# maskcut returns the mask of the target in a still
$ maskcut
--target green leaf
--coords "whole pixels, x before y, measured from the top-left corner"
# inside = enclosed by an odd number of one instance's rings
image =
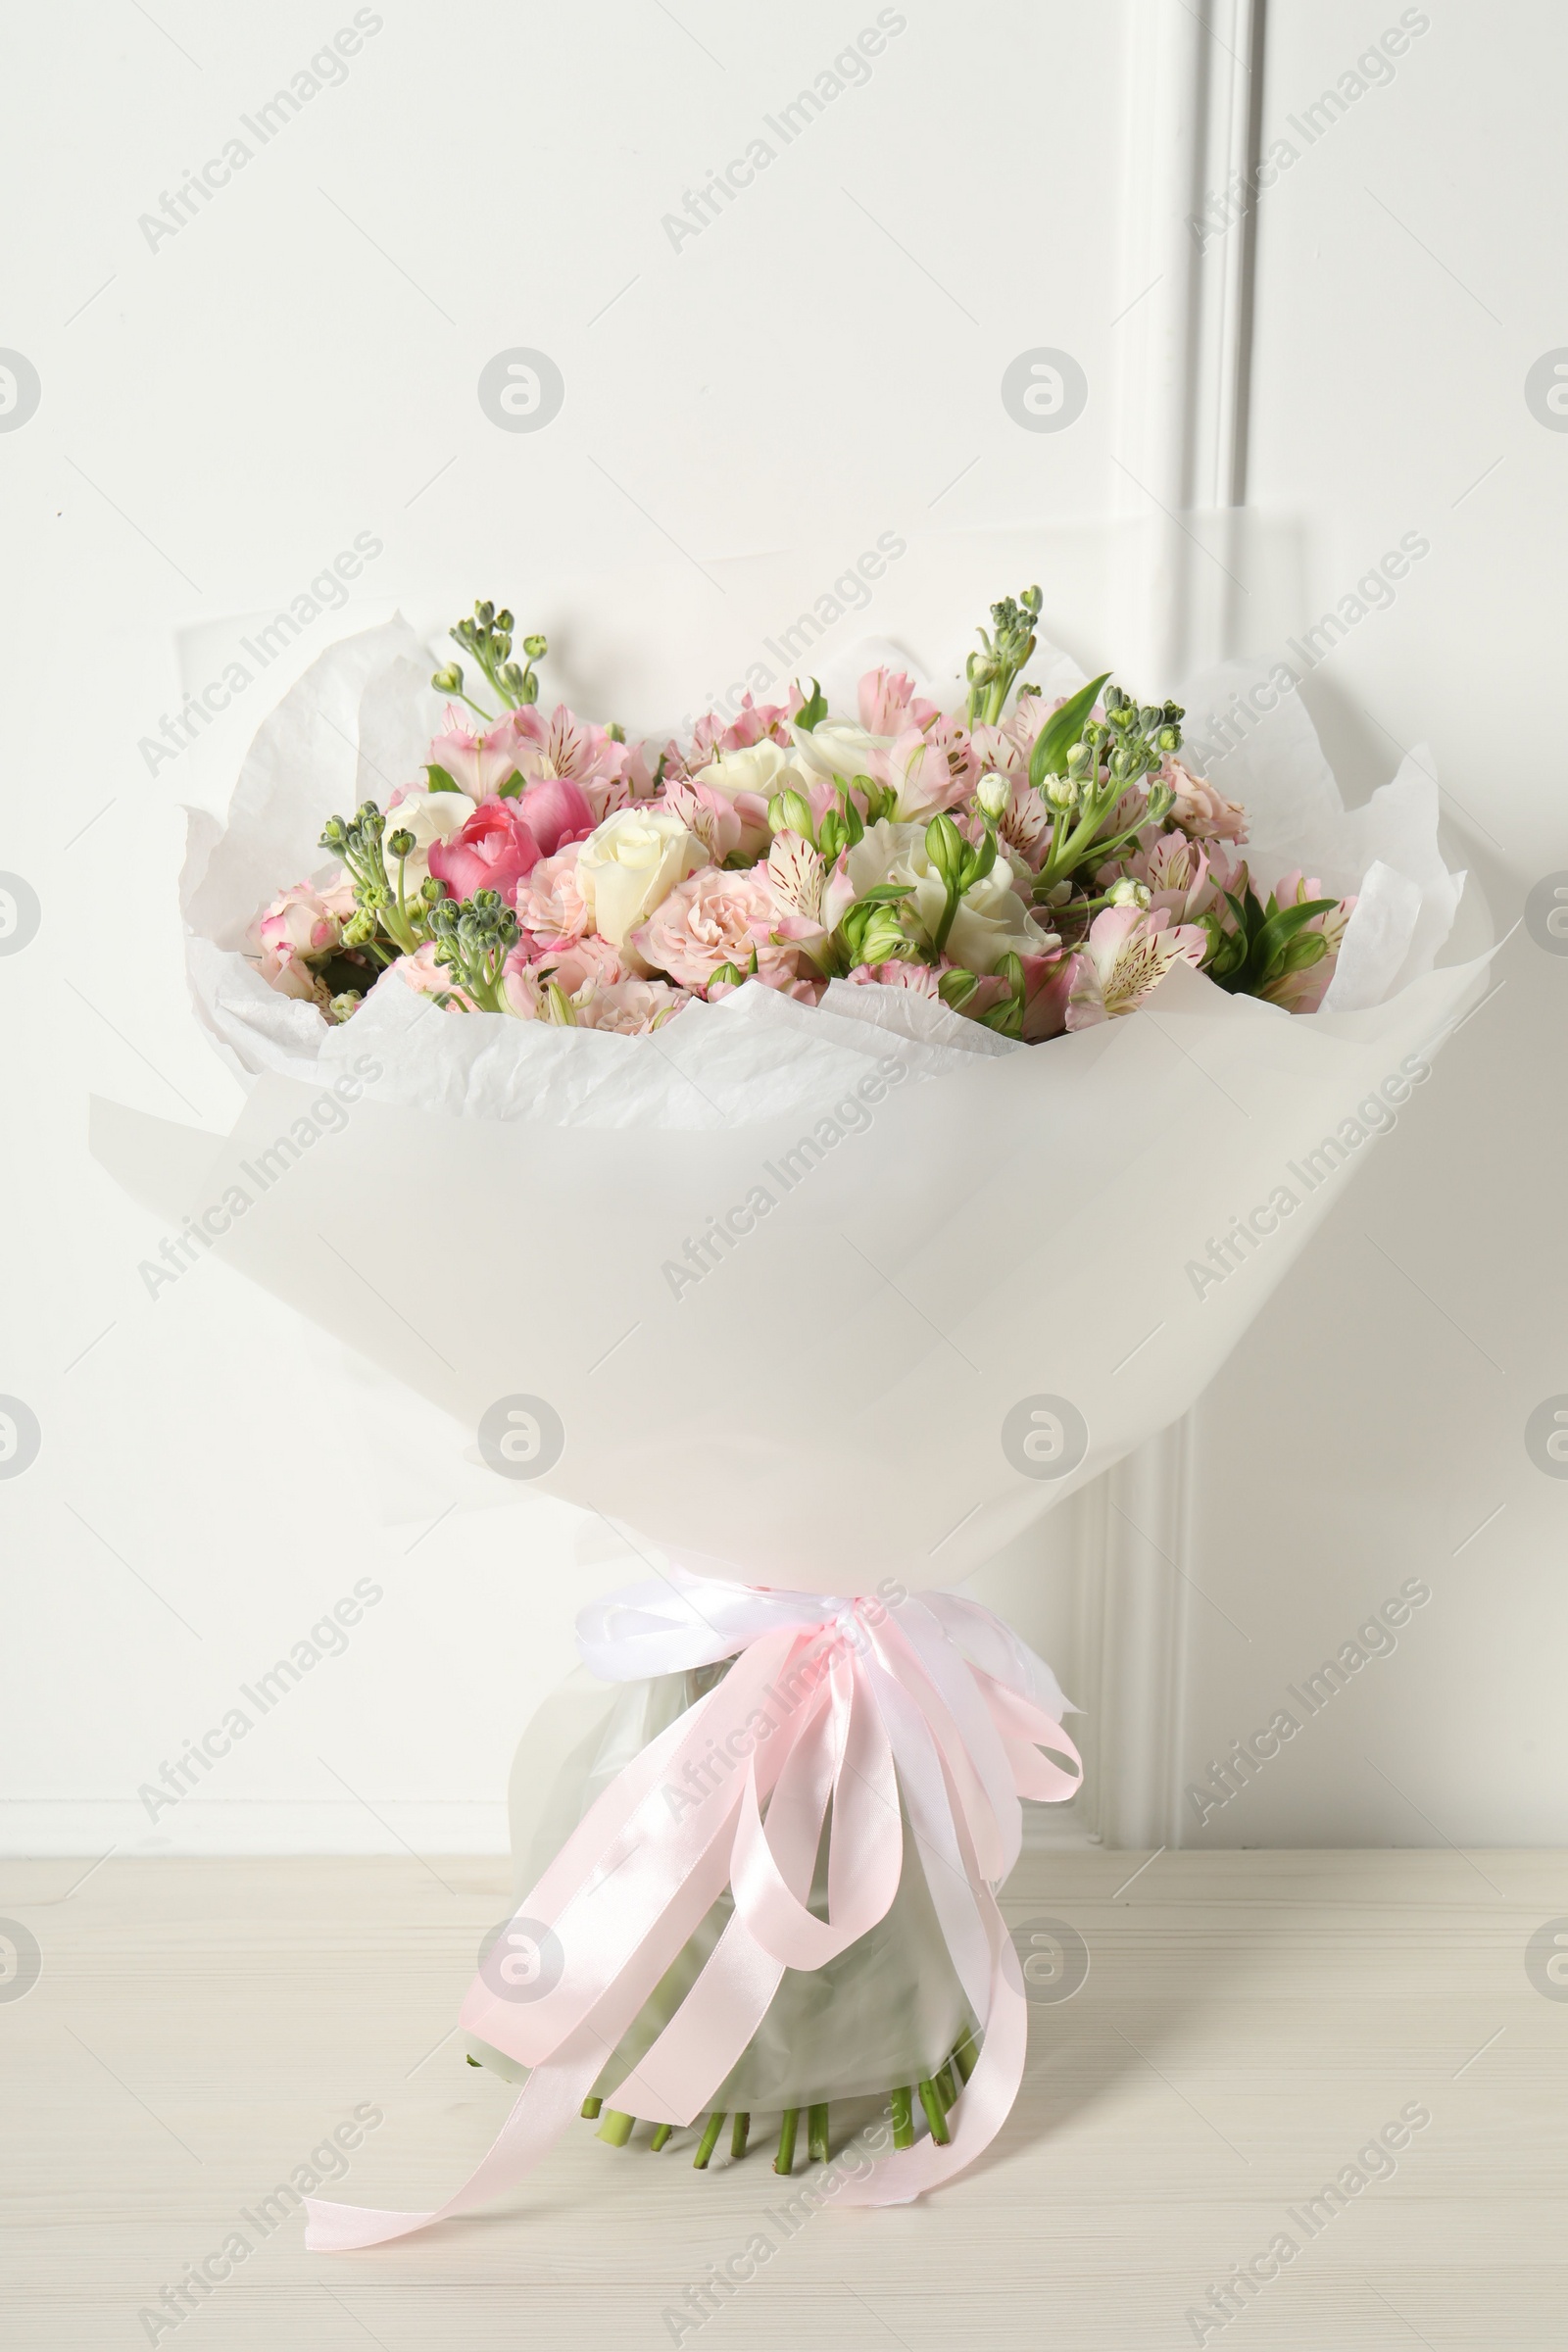
[[[1029,771],[1030,783],[1038,788],[1047,775],[1065,772],[1067,752],[1079,739],[1101,691],[1111,674],[1107,672],[1093,680],[1065,703],[1043,726],[1031,753]]]
[[[812,677],[812,694],[796,714],[795,722],[809,732],[826,717],[828,709],[826,698],[822,695],[818,680]]]
[[[524,779],[520,773],[514,771],[503,783],[496,788],[496,796],[502,799],[520,796],[524,788]]]
[[[425,768],[427,787],[430,792],[457,792],[461,789],[448,771],[438,764],[427,764]]]
[[[1259,982],[1271,977],[1274,960],[1292,940],[1319,915],[1338,905],[1337,899],[1320,899],[1290,906],[1275,912],[1264,920],[1251,940],[1248,963],[1249,977]]]

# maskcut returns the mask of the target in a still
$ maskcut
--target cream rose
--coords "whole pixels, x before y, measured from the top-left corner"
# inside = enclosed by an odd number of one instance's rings
[[[693,781],[722,793],[732,800],[741,795],[750,795],[766,802],[788,788],[804,791],[810,779],[786,749],[768,738],[749,747],[723,754],[694,774]]]
[[[1014,887],[1015,875],[1005,855],[1000,855],[990,873],[970,886],[959,901],[945,946],[945,953],[953,962],[979,974],[991,974],[1004,954],[1042,953],[1048,937]],[[933,942],[946,908],[947,889],[926,852],[924,825],[881,821],[867,830],[862,841],[848,853],[848,876],[858,898],[882,882],[910,884],[912,896],[906,906],[910,926]]]
[[[631,929],[646,919],[676,884],[707,860],[704,845],[673,813],[633,805],[613,812],[580,845],[575,879],[595,930],[617,948],[623,946]]]
[[[382,848],[388,878],[395,895],[398,877],[398,860],[387,846],[393,834],[404,830],[414,834],[415,846],[404,866],[405,896],[412,903],[428,875],[428,853],[432,845],[451,840],[474,812],[476,805],[466,794],[455,791],[430,792],[410,786],[387,808]]]

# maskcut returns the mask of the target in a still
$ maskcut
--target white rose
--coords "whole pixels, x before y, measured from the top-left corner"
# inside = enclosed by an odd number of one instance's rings
[[[654,910],[676,884],[709,859],[703,844],[671,811],[633,805],[613,812],[581,844],[576,864],[576,880],[594,929],[618,949],[625,946],[629,932]]]
[[[395,895],[398,881],[398,859],[386,845],[394,833],[407,830],[415,836],[415,846],[404,866],[405,898],[413,903],[428,875],[428,852],[433,843],[450,841],[474,812],[476,803],[460,791],[429,792],[410,786],[387,809],[382,848],[388,878]]]
[[[796,760],[829,781],[835,774],[850,782],[857,774],[867,773],[877,778],[885,774],[885,757],[894,739],[872,734],[855,722],[827,718],[812,731],[792,723]]]
[[[742,792],[767,801],[788,788],[804,791],[810,780],[787,751],[771,739],[764,739],[752,746],[725,753],[695,773],[693,781],[723,793],[732,800]]]
[[[992,973],[1005,953],[1041,953],[1048,937],[1013,887],[1014,872],[1006,858],[1000,855],[990,873],[968,887],[959,902],[944,949],[952,962],[982,975]],[[946,886],[926,853],[924,824],[896,824],[885,819],[871,827],[848,855],[848,876],[858,898],[884,881],[911,885],[912,896],[905,905],[905,919],[933,943],[947,905]]]

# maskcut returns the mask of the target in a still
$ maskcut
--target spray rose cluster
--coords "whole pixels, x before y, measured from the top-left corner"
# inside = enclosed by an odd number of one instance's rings
[[[1321,1003],[1352,904],[1293,873],[1259,898],[1245,863],[1246,812],[1181,763],[1181,708],[1139,704],[1103,675],[1055,703],[1023,680],[1042,598],[1034,587],[998,605],[968,666],[963,711],[945,713],[900,673],[879,667],[860,679],[856,718],[832,716],[818,688],[698,721],[691,744],[629,744],[619,728],[538,708],[537,634],[513,659],[513,615],[482,601],[452,632],[502,706],[499,715],[473,699],[456,662],[432,679],[452,700],[421,780],[328,823],[320,839],[337,865],[286,890],[258,916],[249,949],[270,985],[344,1021],[385,969],[448,1008],[637,1035],[653,1032],[688,1004],[755,982],[815,1004],[830,980],[915,990],[1014,1039],[1036,1043],[1135,1010],[1180,957],[1225,988],[1306,1012]]]

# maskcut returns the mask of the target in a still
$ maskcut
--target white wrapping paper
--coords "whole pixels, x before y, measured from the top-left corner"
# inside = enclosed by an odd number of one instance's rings
[[[1443,1038],[1480,996],[1487,959],[1437,969],[1463,887],[1438,853],[1436,784],[1419,755],[1365,808],[1348,813],[1295,695],[1212,774],[1252,815],[1250,862],[1261,891],[1292,867],[1358,899],[1323,1010],[1306,1018],[1220,990],[1179,961],[1140,1013],[1028,1049],[907,993],[833,985],[817,1009],[752,986],[642,1039],[442,1011],[388,974],[344,1027],[269,990],[242,954],[256,909],[287,883],[321,871],[321,822],[416,777],[433,718],[418,640],[398,620],[329,650],[265,723],[242,772],[226,829],[197,818],[182,892],[197,1010],[251,1096],[231,1136],[203,1146],[186,1131],[99,1104],[93,1146],[110,1168],[214,1250],[465,1423],[498,1483],[516,1476],[599,1515],[626,1556],[761,1586],[839,1595],[959,1585],[1022,1529],[1190,1405],[1416,1087]],[[875,2092],[936,2068],[975,2016],[955,1974],[923,1872],[906,1870],[887,1917],[822,1972],[789,1973],[716,2104],[757,2111]],[[533,1883],[598,1792],[693,1696],[684,1673],[606,1691],[581,1675],[544,1706],[519,1750],[511,1792],[519,1893]],[[731,1915],[723,1895],[605,2067],[602,2090],[623,2077],[673,2014]],[[1043,648],[1031,670],[1049,694],[1082,682],[1070,658]],[[907,655],[878,643],[829,673],[842,706],[858,668]],[[1250,682],[1235,664],[1188,689],[1197,708]],[[478,2042],[474,2054],[515,2078],[526,2070]]]
[[[760,1583],[838,1592],[959,1583],[1038,1516],[1190,1405],[1480,993],[1486,960],[1434,969],[1460,893],[1436,850],[1436,786],[1413,770],[1348,815],[1295,696],[1215,775],[1254,810],[1257,880],[1301,862],[1332,889],[1364,889],[1324,1011],[1303,1017],[1221,990],[1178,963],[1142,1012],[1037,1047],[1020,1047],[907,993],[834,985],[816,1010],[753,985],[644,1039],[438,1010],[389,973],[344,1027],[270,991],[240,954],[246,925],[270,893],[317,866],[322,817],[416,774],[426,722],[417,641],[396,621],[323,655],[264,727],[241,777],[228,828],[198,831],[184,886],[194,994],[215,1039],[256,1078],[243,1116],[192,1188],[189,1134],[100,1106],[94,1147],[134,1192],[190,1212],[213,1249],[473,1429],[513,1398],[547,1431],[527,1471],[540,1487],[632,1531],[629,1541]],[[446,1203],[449,1219],[411,1242],[410,1200]],[[437,1229],[464,1254],[461,1287],[428,1254]],[[1046,658],[1057,689],[1073,681],[1065,657]]]

